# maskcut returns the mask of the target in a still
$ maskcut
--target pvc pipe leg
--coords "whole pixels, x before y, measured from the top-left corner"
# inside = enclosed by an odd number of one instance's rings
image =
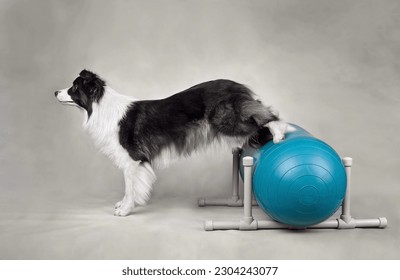
[[[243,222],[249,224],[250,224],[254,221],[252,214],[252,176],[253,176],[252,172],[252,168],[254,163],[254,159],[251,157],[244,157],[243,159],[244,173],[244,196],[243,200],[244,204],[244,213]]]
[[[235,147],[232,151],[232,196],[227,198],[200,198],[198,201],[198,206],[202,207],[207,206],[222,206],[239,207],[243,206],[243,200],[239,196],[239,165],[240,153],[241,149]]]
[[[345,197],[342,204],[342,212],[341,219],[347,222],[348,223],[352,220],[351,214],[351,210],[350,205],[351,207],[351,201],[350,197],[351,193],[351,170],[353,162],[353,159],[350,157],[343,157],[342,161],[345,167],[346,177],[347,177],[346,186],[346,190]]]
[[[236,148],[235,147],[232,151],[232,199],[239,199],[239,167],[240,153],[240,149]]]

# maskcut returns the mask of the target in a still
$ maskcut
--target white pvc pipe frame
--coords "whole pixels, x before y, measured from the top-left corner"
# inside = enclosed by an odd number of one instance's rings
[[[244,191],[243,200],[239,196],[239,169],[240,149],[233,149],[232,188],[232,197],[223,199],[199,199],[199,206],[244,206],[244,215],[241,220],[231,221],[218,221],[210,220],[206,221],[204,227],[206,231],[219,230],[247,230],[270,229],[298,229],[298,228],[284,224],[271,220],[255,220],[252,214],[252,205],[257,205],[255,201],[252,201],[252,170],[255,160],[251,157],[243,157],[244,175]],[[347,183],[345,197],[342,204],[342,213],[339,219],[335,219],[327,220],[315,225],[306,227],[312,229],[343,229],[366,228],[385,228],[387,225],[387,219],[383,217],[372,219],[356,219],[351,216],[350,209],[350,182],[351,176],[352,158],[346,157],[342,159],[347,177]]]

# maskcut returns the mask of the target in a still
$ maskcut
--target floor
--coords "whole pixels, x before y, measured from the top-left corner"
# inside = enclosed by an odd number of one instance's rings
[[[234,219],[241,216],[242,208],[216,207],[200,208],[196,206],[196,198],[169,197],[153,199],[148,206],[137,208],[132,215],[124,218],[112,216],[112,201],[83,198],[73,204],[54,200],[46,206],[53,204],[55,211],[40,211],[41,207],[17,210],[3,201],[0,217],[0,259],[7,259],[399,259],[400,251],[395,249],[399,242],[398,218],[389,217],[390,224],[386,229],[322,230],[299,230],[219,231],[207,232],[203,230],[203,224],[205,219]],[[256,218],[265,218],[265,214],[257,208],[253,211]]]

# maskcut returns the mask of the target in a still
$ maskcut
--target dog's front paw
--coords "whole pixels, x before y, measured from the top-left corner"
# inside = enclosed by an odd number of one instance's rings
[[[120,207],[116,209],[115,208],[114,215],[115,216],[126,216],[131,212],[132,208],[133,207]]]
[[[116,208],[114,212],[114,215],[117,216],[126,216],[131,212],[134,207],[134,204],[132,203],[126,203],[122,201],[121,201],[116,204]]]
[[[117,209],[122,205],[123,201],[123,200],[120,201],[115,204],[115,209]]]

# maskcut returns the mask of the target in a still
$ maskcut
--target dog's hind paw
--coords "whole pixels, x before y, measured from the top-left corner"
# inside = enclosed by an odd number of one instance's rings
[[[293,131],[294,127],[291,126],[285,122],[281,121],[272,121],[267,124],[266,127],[268,127],[270,131],[273,136],[273,141],[275,144],[279,143],[285,139],[285,133]]]
[[[285,139],[285,136],[282,134],[277,134],[273,136],[273,140],[274,144],[277,144],[281,142]]]

